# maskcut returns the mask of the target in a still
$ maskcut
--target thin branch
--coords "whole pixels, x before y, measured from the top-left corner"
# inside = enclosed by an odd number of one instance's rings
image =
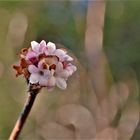
[[[34,102],[36,97],[40,90],[41,89],[34,85],[31,85],[29,91],[29,95],[25,104],[22,112],[21,113],[19,118],[16,123],[14,128],[9,138],[9,140],[17,140],[18,137],[20,133],[27,118],[29,114]]]

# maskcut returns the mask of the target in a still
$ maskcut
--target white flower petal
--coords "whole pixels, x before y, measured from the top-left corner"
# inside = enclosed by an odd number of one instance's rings
[[[39,82],[40,75],[38,73],[34,73],[30,75],[29,81],[31,84],[35,84]]]
[[[43,61],[39,61],[38,66],[38,67],[41,71],[43,68]]]
[[[54,87],[56,83],[56,78],[53,76],[51,76],[48,81],[48,82],[47,86],[50,87]]]
[[[64,58],[65,61],[73,61],[73,58],[68,55],[65,55]]]
[[[35,47],[39,45],[39,43],[35,41],[32,41],[31,44],[32,47]]]
[[[36,52],[40,51],[39,50],[39,46],[40,46],[38,42],[34,41],[32,41],[31,44],[32,50]]]
[[[26,56],[26,60],[30,60],[29,59],[37,56],[35,52],[31,51],[29,51]]]
[[[47,86],[48,80],[49,79],[44,76],[40,76],[39,83],[41,86]]]
[[[66,52],[60,49],[56,49],[55,53],[54,51],[54,55],[56,55],[62,62],[63,60],[64,56],[65,58]]]
[[[47,43],[48,51],[51,55],[56,49],[56,47],[54,43],[50,42]]]
[[[46,43],[43,39],[40,43],[40,45],[46,47]]]
[[[67,70],[71,72],[71,74],[77,70],[77,67],[71,64],[70,64],[66,67],[66,71]]]
[[[40,48],[39,49],[40,53],[42,53],[47,49],[46,46],[47,48],[46,43],[43,39],[40,43]]]
[[[66,79],[72,74],[67,70],[63,70],[62,72],[58,73],[59,77],[61,77],[65,79],[66,77]]]
[[[64,50],[60,49],[56,49],[55,54],[58,55],[66,54],[66,52]]]
[[[49,70],[44,70],[44,76],[49,78],[51,75],[51,71]]]
[[[52,91],[54,87],[50,87],[48,86],[47,88],[50,93]]]
[[[57,87],[58,87],[63,90],[66,89],[67,85],[66,81],[62,78],[58,78],[60,77],[56,78],[56,83]]]
[[[44,51],[44,52],[46,56],[49,55],[48,49]]]
[[[28,71],[31,73],[37,73],[39,71],[37,67],[33,65],[29,65],[28,67]]]
[[[60,62],[58,62],[56,66],[56,73],[58,73],[62,71],[63,69],[63,64]]]
[[[73,69],[74,73],[77,69],[77,67],[73,65],[72,64],[71,69]]]

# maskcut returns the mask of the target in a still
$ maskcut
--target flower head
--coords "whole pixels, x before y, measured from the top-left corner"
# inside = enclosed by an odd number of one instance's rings
[[[56,86],[60,88],[61,89],[66,89],[67,85],[66,80],[76,71],[77,67],[73,65],[69,62],[73,60],[73,58],[67,54],[67,52],[63,49],[56,49],[56,45],[54,43],[50,42],[46,43],[43,39],[40,43],[33,41],[31,43],[31,47],[22,49],[20,53],[20,65],[18,66],[14,65],[13,68],[17,71],[16,76],[23,75],[25,75],[24,76],[30,84],[35,84],[40,86],[41,87],[47,87],[49,90],[54,88]]]

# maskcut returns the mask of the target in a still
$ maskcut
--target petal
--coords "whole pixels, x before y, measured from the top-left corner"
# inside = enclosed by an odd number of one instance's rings
[[[60,77],[56,78],[56,83],[57,87],[58,87],[63,90],[66,89],[67,85],[66,81],[62,78],[58,78]]]
[[[50,93],[52,91],[54,87],[50,87],[48,86],[47,88]]]
[[[58,62],[56,66],[56,73],[58,73],[62,71],[63,69],[63,64],[60,62]]]
[[[66,54],[66,51],[65,51],[61,49],[56,49],[55,54],[58,55]]]
[[[31,84],[35,84],[39,82],[39,77],[41,76],[37,73],[34,73],[30,75],[29,81]]]
[[[31,43],[31,47],[33,47],[33,48],[39,45],[39,43],[35,41],[32,41]]]
[[[39,50],[42,54],[45,50],[46,48],[46,43],[43,39],[40,43],[40,47]]]
[[[41,86],[47,86],[48,80],[49,79],[44,76],[40,76],[39,83]]]
[[[51,75],[51,74],[50,70],[44,70],[44,76],[46,77],[50,77]]]
[[[74,73],[77,69],[77,67],[73,65],[72,64],[71,69],[73,69]]]
[[[43,39],[40,43],[40,46],[42,46],[46,47],[46,43]]]
[[[39,61],[38,66],[39,69],[43,69],[43,61]]]
[[[68,70],[72,72],[72,73],[76,71],[77,69],[77,67],[71,64],[67,64],[69,65],[65,68]]]
[[[65,61],[73,61],[73,58],[68,55],[65,55],[64,58]]]
[[[26,60],[29,60],[30,58],[37,57],[36,53],[32,51],[29,51],[26,56]]]
[[[51,55],[56,49],[56,47],[54,43],[50,42],[47,43],[48,51]]]
[[[53,53],[58,57],[59,57],[60,60],[63,60],[64,56],[65,56],[66,52],[60,49],[58,49]]]
[[[31,73],[38,73],[39,70],[38,69],[35,65],[29,65],[28,67],[28,71]]]
[[[34,41],[32,41],[31,44],[32,50],[36,52],[39,52],[39,48],[40,46],[38,42]]]
[[[53,76],[51,76],[48,81],[48,82],[47,86],[50,87],[54,87],[56,83],[56,78]]]
[[[59,76],[65,79],[66,78],[67,79],[71,74],[68,70],[64,70],[58,74]]]
[[[45,50],[44,51],[45,55],[48,56],[49,55],[48,48]]]

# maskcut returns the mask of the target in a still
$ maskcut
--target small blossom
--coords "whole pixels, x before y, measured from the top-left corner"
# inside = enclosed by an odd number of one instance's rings
[[[37,67],[34,65],[29,65],[28,70],[30,73],[31,74],[29,78],[29,82],[32,84],[38,84],[42,86],[47,86],[48,79],[50,76],[50,71],[45,69],[40,68],[42,67]]]
[[[56,47],[54,43],[50,42],[47,44],[47,48],[48,48],[45,52],[46,55],[53,55],[57,56],[60,60],[61,61],[71,61],[74,59],[68,55],[67,56],[67,52],[62,49],[56,49]]]
[[[53,55],[55,50],[56,50],[56,47],[54,43],[50,42],[48,42],[47,45],[47,50],[45,51],[46,53],[46,55]]]
[[[47,50],[46,46],[47,48],[46,43],[43,39],[40,43],[35,42],[37,41],[32,41],[31,43],[31,47],[33,51],[34,52],[38,55],[42,53],[43,53],[43,50],[44,52],[46,48]]]
[[[31,43],[31,47],[27,49],[27,48],[22,49],[20,55],[20,64],[19,66],[15,66],[15,64],[13,67],[17,72],[16,76],[21,75],[23,74],[27,81],[31,84],[35,84],[40,86],[41,87],[47,87],[48,90],[52,90],[55,86],[59,87],[61,89],[66,89],[67,85],[67,81],[69,77],[70,76],[75,72],[77,67],[68,62],[73,60],[73,58],[67,54],[67,52],[63,49],[56,49],[56,45],[54,43],[50,42],[46,43],[43,39],[40,43],[33,41]]]

